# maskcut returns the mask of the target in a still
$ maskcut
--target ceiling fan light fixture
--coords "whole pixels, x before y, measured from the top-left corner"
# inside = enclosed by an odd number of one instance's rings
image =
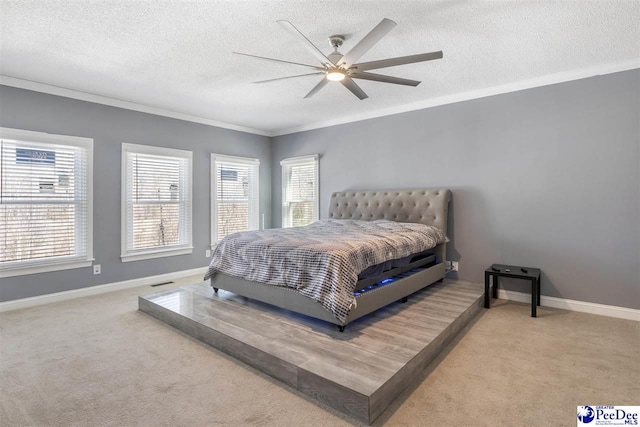
[[[313,72],[298,75],[258,81],[253,83],[262,83],[315,75],[324,75],[321,79],[304,98],[309,98],[330,82],[339,82],[348,90],[360,100],[368,98],[367,94],[356,84],[355,79],[359,79],[414,87],[419,85],[420,81],[373,73],[368,71],[378,69],[439,59],[443,57],[442,51],[417,54],[359,63],[358,60],[364,55],[397,25],[394,21],[385,18],[344,55],[338,51],[346,38],[342,35],[333,35],[328,38],[334,51],[327,56],[288,20],[280,20],[276,21],[294,37],[319,61],[320,65],[314,65],[236,52],[232,52],[241,55],[274,62],[291,64],[313,69]]]
[[[327,72],[326,77],[328,80],[333,81],[343,81],[346,76],[346,72],[340,69],[332,69]]]

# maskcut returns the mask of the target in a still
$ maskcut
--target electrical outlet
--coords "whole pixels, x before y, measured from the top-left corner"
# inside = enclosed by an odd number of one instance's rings
[[[97,265],[93,265],[93,273],[94,275],[98,275],[101,274],[101,265],[99,264],[95,264]]]
[[[211,250],[207,249],[205,252],[205,256],[206,258],[210,258],[211,256]]]
[[[458,261],[451,261],[451,271],[456,271],[457,273],[459,265]]]

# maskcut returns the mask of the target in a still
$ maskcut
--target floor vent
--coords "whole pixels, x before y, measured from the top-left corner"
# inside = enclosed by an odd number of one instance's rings
[[[152,287],[156,287],[165,285],[174,283],[173,281],[170,281],[166,282],[150,285]]]

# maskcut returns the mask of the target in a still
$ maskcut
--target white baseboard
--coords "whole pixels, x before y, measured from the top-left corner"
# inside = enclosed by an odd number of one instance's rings
[[[51,303],[110,292],[125,289],[149,285],[161,282],[171,281],[190,276],[201,274],[203,277],[207,270],[207,266],[193,269],[180,271],[128,280],[83,288],[55,293],[32,297],[9,301],[0,303],[0,313],[8,311]]]
[[[556,308],[599,315],[624,319],[629,320],[640,321],[640,310],[623,307],[573,300],[546,296],[542,295],[540,299],[541,306]],[[531,302],[531,294],[514,291],[509,291],[502,289],[498,289],[498,297],[501,299],[530,304]]]
[[[0,303],[0,313],[30,307],[104,293],[141,286],[145,286],[164,281],[170,281],[194,275],[205,275],[207,267],[193,269],[111,283],[27,298]],[[562,309],[636,321],[640,321],[640,310],[623,307],[545,296],[541,297],[541,306]],[[530,304],[531,300],[531,294],[499,289],[497,296],[501,299]]]

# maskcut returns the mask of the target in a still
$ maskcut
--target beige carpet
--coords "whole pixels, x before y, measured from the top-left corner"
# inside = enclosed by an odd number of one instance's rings
[[[299,394],[263,374],[137,311],[137,296],[200,280],[193,278],[158,288],[143,287],[0,314],[0,426],[268,426],[352,426],[356,422]],[[402,426],[575,426],[577,405],[640,405],[640,323],[541,307],[538,319],[529,318],[530,306],[498,301],[491,310],[485,310],[464,332],[398,400],[376,421],[375,425]]]

